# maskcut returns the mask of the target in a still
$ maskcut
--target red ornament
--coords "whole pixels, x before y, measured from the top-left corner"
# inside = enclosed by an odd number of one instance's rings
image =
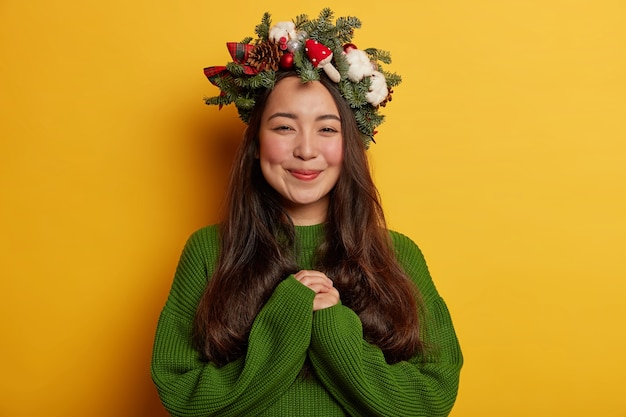
[[[286,52],[281,56],[280,63],[279,62],[281,68],[287,70],[293,68],[294,64],[294,57],[293,53],[289,52]]]

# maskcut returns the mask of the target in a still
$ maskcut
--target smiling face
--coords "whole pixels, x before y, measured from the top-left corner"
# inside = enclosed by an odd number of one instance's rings
[[[282,204],[296,225],[309,225],[325,222],[329,201],[329,193],[338,181],[343,161],[343,138],[339,111],[330,93],[320,82],[308,82],[303,84],[298,77],[287,77],[276,84],[267,101],[262,117],[259,133],[259,155],[260,165],[264,178],[282,196]]]

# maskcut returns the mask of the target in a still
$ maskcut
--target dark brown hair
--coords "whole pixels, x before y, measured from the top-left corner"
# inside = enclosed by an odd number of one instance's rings
[[[326,239],[318,251],[318,269],[332,278],[344,305],[356,312],[361,319],[366,340],[380,347],[389,363],[408,359],[422,349],[419,324],[420,297],[415,287],[397,262],[386,226],[378,192],[372,180],[365,148],[352,111],[340,93],[337,84],[323,76],[320,80],[332,95],[340,113],[344,146],[344,160],[339,180],[331,192],[326,225]],[[263,111],[271,89],[262,96],[258,97],[231,173],[227,202],[227,214],[220,226],[221,248],[217,266],[200,300],[194,321],[193,332],[194,343],[204,360],[223,365],[245,355],[248,336],[254,319],[277,285],[289,275],[299,270],[295,260],[295,227],[281,205],[277,192],[264,180],[257,157],[259,148],[258,136]],[[283,73],[278,76],[277,82],[295,73]]]

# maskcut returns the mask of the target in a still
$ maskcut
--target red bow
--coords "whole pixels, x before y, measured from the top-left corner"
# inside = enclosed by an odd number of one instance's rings
[[[249,53],[254,49],[254,45],[234,42],[228,42],[226,45],[234,62],[241,65],[245,74],[250,75],[255,75],[259,72],[254,68],[245,64],[248,59]],[[212,84],[216,85],[215,80],[228,70],[226,66],[214,66],[210,67],[204,68],[204,73]]]

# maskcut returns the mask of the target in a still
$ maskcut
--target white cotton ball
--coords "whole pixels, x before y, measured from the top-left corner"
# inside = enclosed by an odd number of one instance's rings
[[[381,103],[387,98],[388,94],[388,90],[385,77],[382,73],[378,71],[374,71],[370,77],[371,83],[369,91],[366,95],[366,100],[375,107]]]
[[[286,40],[294,39],[296,36],[295,26],[294,22],[290,21],[285,21],[283,22],[279,22],[270,28],[268,36],[270,40],[276,43],[279,43],[280,39],[283,38]]]
[[[367,53],[362,50],[356,49],[349,49],[345,54],[345,58],[349,64],[348,77],[352,82],[360,82],[365,76],[370,76],[374,73],[375,69],[374,65],[371,61]]]

